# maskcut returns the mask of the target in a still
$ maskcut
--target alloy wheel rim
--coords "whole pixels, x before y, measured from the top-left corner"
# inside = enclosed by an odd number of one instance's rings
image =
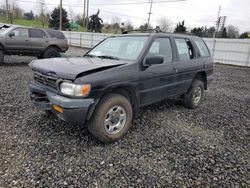
[[[194,92],[194,101],[196,104],[199,103],[202,95],[202,92],[201,87],[197,87]]]
[[[127,117],[127,115],[125,109],[123,107],[116,105],[117,106],[113,106],[111,109],[110,108],[106,114],[104,122],[104,126],[107,133],[113,135],[118,133],[122,130],[125,125]]]

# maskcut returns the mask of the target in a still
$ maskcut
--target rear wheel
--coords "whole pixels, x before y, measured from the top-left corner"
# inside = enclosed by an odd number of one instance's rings
[[[4,54],[3,50],[0,50],[0,64],[1,66],[4,62]]]
[[[45,52],[44,51],[43,58],[51,58],[60,57],[60,55],[59,50],[54,47],[52,47],[48,48]]]
[[[204,94],[204,83],[200,80],[195,80],[192,84],[187,93],[183,95],[183,105],[188,108],[193,109],[198,107],[202,101]]]
[[[123,96],[122,95],[114,94],[109,94],[111,95],[104,96],[99,103],[96,108],[93,115],[88,123],[88,128],[91,134],[99,140],[105,143],[112,142],[116,141],[122,138],[127,132],[131,125],[132,117],[132,107],[129,100]]]

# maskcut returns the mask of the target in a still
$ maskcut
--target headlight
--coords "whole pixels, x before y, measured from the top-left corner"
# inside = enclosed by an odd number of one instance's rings
[[[80,85],[66,82],[62,82],[64,83],[61,83],[60,88],[61,93],[66,94],[64,95],[77,96],[87,96],[89,94],[91,87],[89,84]]]

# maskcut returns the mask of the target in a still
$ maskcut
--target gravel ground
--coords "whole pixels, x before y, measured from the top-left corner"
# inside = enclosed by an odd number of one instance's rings
[[[44,113],[33,107],[29,98],[28,82],[32,79],[31,71],[25,62],[29,62],[29,59],[23,60],[18,59],[16,63],[8,62],[0,68],[0,187],[113,187],[120,186],[124,187],[133,186],[143,187],[148,186],[163,187],[250,187],[250,69],[230,66],[216,65],[215,70],[215,80],[206,94],[205,100],[199,109],[190,110],[183,107],[178,100],[169,100],[143,108],[139,118],[134,121],[131,129],[124,139],[113,144],[105,145],[100,143],[90,135],[85,127],[72,126],[52,117],[46,117]]]

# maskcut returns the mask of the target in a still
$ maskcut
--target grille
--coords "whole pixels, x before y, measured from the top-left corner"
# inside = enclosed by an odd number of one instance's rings
[[[57,88],[56,83],[57,78],[49,76],[47,76],[43,74],[36,72],[34,72],[34,80],[36,83],[40,83],[41,84],[55,89]]]

